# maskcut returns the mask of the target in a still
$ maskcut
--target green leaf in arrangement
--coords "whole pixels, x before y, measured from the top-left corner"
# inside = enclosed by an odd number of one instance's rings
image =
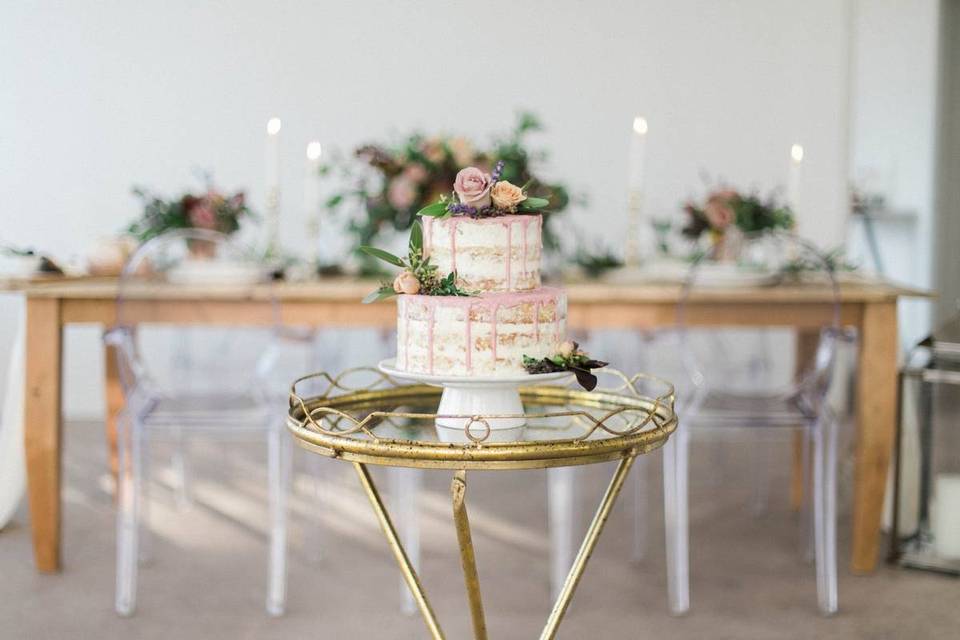
[[[362,301],[364,304],[368,304],[389,298],[398,295],[391,286],[384,286],[367,295]]]
[[[420,210],[417,215],[435,217],[441,217],[447,214],[447,202],[436,202],[425,207]]]
[[[412,224],[409,242],[409,248],[411,253],[422,251],[423,241],[423,231],[421,222],[417,220]]]
[[[529,197],[527,199],[518,204],[518,209],[524,211],[534,211],[544,209],[549,205],[549,200],[545,198]]]
[[[374,247],[366,246],[360,246],[359,250],[368,255],[375,257],[395,266],[403,268],[407,266],[402,259],[386,251]]]

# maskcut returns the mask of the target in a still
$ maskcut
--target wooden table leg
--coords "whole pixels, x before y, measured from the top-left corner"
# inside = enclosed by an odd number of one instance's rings
[[[54,572],[60,569],[61,467],[61,368],[62,340],[59,299],[27,298],[26,372],[24,418],[25,446],[28,477],[28,492],[34,553],[37,569],[42,572]]]
[[[117,422],[118,416],[123,407],[124,400],[117,359],[116,347],[109,345],[104,346],[106,416],[105,431],[107,444],[109,468],[116,484],[118,469],[117,440]]]
[[[858,441],[857,445],[853,521],[853,555],[851,568],[854,573],[869,573],[875,569],[879,551],[881,519],[888,471],[893,447],[896,421],[898,332],[895,302],[866,303],[861,328],[857,392]]]

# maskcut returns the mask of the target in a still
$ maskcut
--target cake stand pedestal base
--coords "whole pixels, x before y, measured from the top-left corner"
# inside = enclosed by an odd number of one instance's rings
[[[379,362],[378,369],[393,378],[414,381],[442,387],[443,391],[435,422],[439,439],[445,442],[463,443],[474,439],[486,442],[510,442],[519,440],[526,422],[519,392],[521,387],[569,379],[572,375],[569,371],[544,374],[512,374],[505,376],[453,376],[404,371],[397,368],[393,358]]]

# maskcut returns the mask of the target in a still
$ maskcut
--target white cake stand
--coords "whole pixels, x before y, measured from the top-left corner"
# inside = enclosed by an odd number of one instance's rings
[[[438,375],[406,371],[397,368],[394,357],[379,362],[378,369],[393,378],[418,382],[442,387],[443,391],[438,409],[436,422],[440,439],[449,442],[461,442],[465,439],[468,425],[472,436],[487,442],[500,442],[516,440],[525,422],[518,388],[568,379],[574,374],[566,371],[540,374],[521,373],[504,376],[464,376]],[[491,416],[502,415],[511,417],[495,418],[485,418],[483,424],[471,424],[472,419],[467,416]]]

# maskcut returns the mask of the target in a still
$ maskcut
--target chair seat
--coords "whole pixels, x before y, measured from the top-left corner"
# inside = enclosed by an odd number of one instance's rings
[[[228,425],[232,428],[265,428],[265,422],[272,410],[250,394],[230,393],[194,393],[155,397],[148,402],[141,414],[141,418],[145,424],[152,426],[181,426],[212,427],[220,425]]]
[[[776,395],[753,395],[710,392],[700,406],[688,419],[688,423],[697,426],[721,425],[726,426],[794,426],[801,425],[816,417],[815,412],[804,403],[800,402],[796,396]]]

